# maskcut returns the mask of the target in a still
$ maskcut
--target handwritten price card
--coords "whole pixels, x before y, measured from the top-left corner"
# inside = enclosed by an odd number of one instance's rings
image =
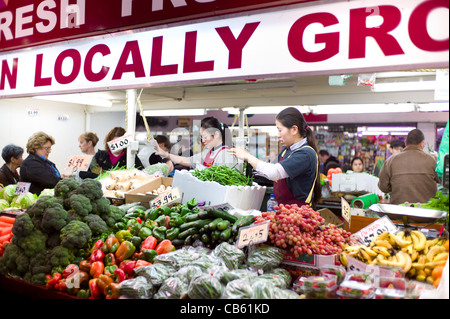
[[[16,187],[15,192],[16,195],[20,195],[27,194],[31,185],[31,183],[22,182],[18,182]]]
[[[70,157],[70,158],[66,166],[66,169],[71,170],[74,172],[81,171],[86,171],[88,170],[93,157],[92,155],[77,155]]]
[[[369,225],[357,232],[355,235],[359,242],[366,245],[370,244],[374,238],[381,234],[383,231],[387,231],[391,233],[397,233],[397,228],[387,216],[383,217],[378,219]]]
[[[174,203],[182,202],[181,201],[181,196],[179,192],[178,188],[175,188],[170,190],[163,193],[154,199],[150,204],[150,208],[154,209],[160,206],[168,206]]]
[[[237,247],[240,248],[253,244],[263,243],[267,241],[269,229],[270,221],[261,223],[255,224],[248,226],[239,228],[238,240],[237,241]]]
[[[131,134],[126,134],[113,140],[107,143],[110,149],[112,153],[117,152],[126,148],[130,145],[133,140],[133,138]]]

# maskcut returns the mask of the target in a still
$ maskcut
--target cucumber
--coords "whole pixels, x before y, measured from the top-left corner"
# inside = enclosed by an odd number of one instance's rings
[[[213,207],[208,207],[204,210],[207,211],[210,217],[215,218],[222,218],[222,219],[230,221],[231,223],[235,223],[237,221],[237,217],[234,216],[225,211],[217,209]]]
[[[188,229],[183,231],[184,232],[180,232],[177,238],[180,239],[186,239],[188,236],[196,234],[198,231],[199,230],[195,227],[192,227]]]
[[[219,240],[219,237],[221,233],[221,231],[217,230],[215,230],[211,232],[211,238],[215,241]]]
[[[213,221],[208,224],[208,228],[211,232],[212,231],[216,230],[217,225],[221,222],[223,221],[223,219],[219,217],[219,218],[214,219]]]
[[[201,241],[204,243],[208,243],[210,242],[210,238],[209,234],[205,233],[201,236]]]
[[[196,233],[192,235],[192,238],[193,242],[194,242],[202,237],[201,236],[199,233]]]
[[[223,230],[227,229],[230,224],[230,221],[226,220],[223,220],[217,224],[217,230],[223,231]]]
[[[186,223],[183,224],[179,227],[181,232],[186,230],[192,227],[200,228],[203,227],[208,224],[213,220],[211,219],[200,219],[198,220],[197,220]]]
[[[192,214],[185,216],[186,223],[187,222],[189,222],[194,221],[200,219],[207,219],[209,218],[209,214],[205,211],[200,211],[200,212],[193,214]]]
[[[219,238],[222,241],[227,241],[231,236],[231,228],[228,228],[224,230],[220,233]]]
[[[232,229],[232,234],[234,234],[234,235],[238,233],[238,229],[241,227],[247,226],[253,223],[254,221],[254,216],[250,215],[246,215],[241,217],[233,224]]]
[[[190,235],[186,237],[184,241],[184,245],[188,246],[192,244],[193,243],[192,236],[193,235]]]
[[[180,239],[176,238],[177,239],[172,240],[172,244],[177,247],[180,246],[184,245],[185,240],[184,239]]]

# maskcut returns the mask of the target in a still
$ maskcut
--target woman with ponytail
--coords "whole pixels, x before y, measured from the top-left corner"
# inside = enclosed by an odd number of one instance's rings
[[[204,147],[201,153],[197,153],[190,157],[179,156],[165,151],[159,148],[157,150],[157,154],[167,158],[172,161],[173,165],[178,164],[188,167],[195,168],[199,166],[208,167],[213,166],[225,166],[234,167],[238,163],[237,158],[228,151],[232,145],[232,137],[229,129],[227,125],[222,123],[214,117],[207,117],[201,120],[200,134],[201,140]]]
[[[313,131],[309,127],[300,111],[295,108],[291,107],[285,109],[278,114],[276,118],[276,124],[278,131],[278,137],[283,147],[282,151],[278,156],[278,163],[268,163],[261,161],[242,148],[235,148],[230,151],[238,158],[246,161],[258,172],[274,182],[274,193],[278,202],[283,204],[312,205],[314,209],[316,204],[320,198],[321,194],[318,153],[317,147]]]

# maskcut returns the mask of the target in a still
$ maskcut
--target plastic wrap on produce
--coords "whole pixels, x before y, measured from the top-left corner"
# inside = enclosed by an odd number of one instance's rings
[[[147,279],[153,286],[157,287],[161,286],[164,281],[168,278],[171,277],[175,270],[172,266],[159,263],[156,263],[151,265],[147,266],[140,267],[134,270],[134,271],[137,276],[141,276]]]
[[[227,283],[222,298],[225,299],[251,299],[253,294],[253,290],[249,279],[237,279]]]
[[[213,275],[209,273],[205,273],[205,274],[198,276],[191,281],[188,291],[188,295],[190,299],[219,299],[222,295],[224,288],[223,284]]]
[[[178,277],[168,277],[163,283],[158,291],[153,297],[155,299],[180,299],[186,296],[188,291],[188,284],[182,279]]]
[[[122,281],[119,285],[119,290],[121,297],[133,299],[151,299],[153,296],[153,286],[144,276],[138,276],[134,278]]]
[[[244,263],[245,255],[243,251],[235,246],[227,243],[228,242],[224,242],[215,247],[213,253],[223,260],[223,261],[229,270],[237,269]]]
[[[279,266],[282,261],[284,257],[282,250],[276,247],[271,246],[267,245],[262,245],[260,246],[256,246],[250,247],[247,260],[247,265],[254,268],[258,269],[262,269],[264,271],[268,271]]]
[[[185,266],[191,265],[195,261],[207,255],[210,251],[209,249],[201,247],[195,248],[197,247],[187,246],[182,248],[166,254],[158,255],[154,260],[154,264],[159,263],[169,265],[175,268],[175,269],[179,269]]]

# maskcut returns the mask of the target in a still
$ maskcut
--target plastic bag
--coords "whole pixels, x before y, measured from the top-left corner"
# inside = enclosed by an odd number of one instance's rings
[[[256,246],[250,247],[247,260],[247,265],[254,268],[258,269],[262,269],[264,271],[268,271],[272,269],[277,268],[280,264],[284,257],[283,252],[279,248],[267,245]]]
[[[185,266],[179,269],[174,275],[174,277],[177,277],[184,281],[188,284],[196,277],[203,274],[203,270],[199,267],[194,265],[188,265],[190,266]]]
[[[163,283],[158,291],[153,297],[155,299],[180,299],[186,296],[188,289],[188,285],[185,281],[178,277],[168,277]]]
[[[231,281],[226,285],[222,298],[225,299],[251,299],[253,294],[253,290],[249,280],[245,279],[238,279]]]
[[[280,268],[276,268],[259,276],[258,278],[261,279],[265,279],[269,280],[277,287],[282,288],[286,288],[290,287],[290,284],[292,280],[292,278],[290,274],[287,270]]]
[[[175,269],[169,265],[161,264],[162,263],[158,263],[147,266],[145,266],[134,269],[134,271],[137,276],[141,276],[147,279],[153,286],[157,287],[161,286],[164,281],[175,273]]]
[[[251,285],[253,289],[252,294],[252,299],[274,299],[274,290],[276,287],[269,280],[265,279],[260,279],[261,278],[256,278],[251,281]]]
[[[147,281],[147,279],[141,276],[136,277],[131,279],[125,280],[120,283],[118,288],[120,293],[121,297],[125,297],[135,299],[151,299],[153,296],[153,285]]]
[[[157,174],[160,177],[165,176],[163,177],[167,177],[169,175],[170,171],[169,167],[164,163],[158,163],[149,166],[144,169],[144,171],[151,175]]]
[[[189,286],[188,293],[189,298],[194,299],[219,299],[222,295],[224,287],[218,279],[214,276],[210,274],[204,274],[194,278],[191,282]]]
[[[232,270],[234,269],[238,269],[243,262],[244,262],[245,256],[244,252],[240,249],[235,246],[230,244],[226,242],[224,242],[215,247],[213,253],[223,260],[228,269]]]
[[[283,288],[275,287],[274,290],[274,298],[277,299],[301,299],[300,295],[299,295],[295,292],[292,290]]]

